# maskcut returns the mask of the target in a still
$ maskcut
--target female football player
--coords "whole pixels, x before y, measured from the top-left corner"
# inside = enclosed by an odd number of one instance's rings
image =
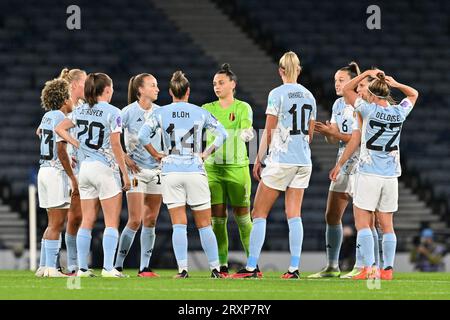
[[[211,195],[212,224],[218,243],[220,270],[224,275],[228,275],[228,243],[227,220],[227,203],[232,206],[235,219],[237,223],[242,244],[247,256],[249,251],[249,239],[252,226],[250,211],[251,180],[247,152],[246,143],[253,138],[252,117],[252,110],[249,104],[234,98],[237,82],[237,77],[230,68],[229,64],[223,64],[221,68],[215,75],[213,81],[214,91],[219,100],[203,105],[227,130],[229,135],[224,146],[217,150],[214,155],[208,158],[205,163]],[[206,142],[211,143],[214,138],[209,134]]]
[[[139,277],[155,277],[159,276],[149,268],[149,264],[155,241],[155,226],[162,200],[159,164],[144,148],[139,142],[138,135],[140,129],[154,111],[160,107],[153,102],[158,98],[159,87],[155,77],[147,73],[142,73],[131,78],[129,82],[128,95],[128,105],[122,111],[122,121],[125,132],[125,143],[128,154],[124,156],[131,175],[132,187],[127,193],[127,198],[129,218],[127,224],[120,237],[119,246],[115,266],[117,270],[122,271],[124,260],[130,249],[137,231],[142,223],[140,242],[141,247]],[[161,135],[159,130],[151,140],[152,145],[161,151]]]
[[[355,111],[359,113],[363,120],[360,148],[360,159],[355,181],[354,206],[355,223],[358,231],[357,240],[364,262],[364,270],[352,279],[371,279],[379,277],[378,270],[375,264],[374,247],[374,241],[370,227],[373,221],[373,213],[377,211],[378,220],[383,232],[383,268],[381,272],[381,279],[388,280],[393,279],[393,270],[396,246],[396,238],[393,225],[393,213],[398,209],[398,178],[401,174],[399,146],[401,129],[403,124],[418,99],[418,92],[414,88],[399,83],[379,70],[368,70],[347,83],[343,89],[343,94],[346,101],[355,107]],[[359,141],[355,139],[351,139],[338,162],[330,173],[330,179],[335,181],[343,165],[357,148]],[[368,76],[375,78],[368,86],[368,96],[366,101],[359,97],[354,91],[361,80]],[[392,100],[390,93],[390,87],[398,89],[407,96],[398,104],[391,104]]]
[[[339,180],[330,184],[325,215],[326,225],[326,243],[327,265],[322,271],[311,275],[307,278],[340,277],[339,262],[339,255],[343,237],[342,220],[343,215],[353,191],[353,183],[355,170],[359,155],[359,149],[352,156],[346,163],[343,170],[339,176]],[[324,123],[316,122],[315,131],[324,135],[327,142],[339,145],[337,158],[338,160],[345,148],[346,143],[350,140],[353,130],[359,130],[357,119],[352,106],[347,105],[342,96],[342,89],[345,84],[360,73],[359,68],[356,62],[351,62],[349,65],[339,69],[335,74],[334,78],[336,94],[341,97],[333,103],[331,120]]]
[[[201,244],[207,256],[212,278],[223,278],[224,276],[220,273],[217,241],[211,225],[211,217],[210,192],[203,162],[208,156],[222,145],[227,136],[226,130],[208,111],[195,105],[188,103],[190,92],[190,85],[188,80],[181,71],[177,71],[173,75],[169,85],[173,103],[155,110],[148,121],[140,130],[139,137],[141,143],[155,159],[162,160],[162,191],[163,201],[168,207],[173,227],[172,241],[179,271],[175,278],[188,278],[187,241],[187,227],[186,204],[190,206],[195,222],[200,234]],[[156,151],[150,140],[159,127],[162,131],[165,151],[168,155]],[[212,145],[201,153],[203,128],[212,130],[216,137]]]
[[[81,149],[85,157],[81,164],[79,176],[79,187],[82,211],[82,223],[77,235],[77,242],[79,269],[76,275],[82,277],[90,277],[94,275],[88,268],[88,258],[90,249],[91,235],[97,216],[100,203],[104,215],[105,225],[103,240],[104,263],[102,273],[102,277],[123,277],[122,273],[114,268],[114,258],[118,241],[118,234],[119,218],[122,207],[122,192],[119,169],[123,177],[123,190],[128,191],[130,187],[130,181],[126,169],[123,152],[120,142],[120,135],[122,131],[122,122],[119,109],[109,104],[113,93],[113,83],[108,75],[101,73],[92,73],[87,76],[85,87],[85,98],[87,103],[76,109],[72,114],[71,119],[64,120],[56,129],[58,134],[65,140],[77,148]],[[67,131],[77,126],[77,141]]]
[[[303,236],[303,228],[301,216],[301,207],[304,191],[308,187],[312,168],[311,155],[309,144],[312,140],[316,115],[316,102],[311,92],[302,85],[297,83],[297,79],[301,71],[300,60],[294,52],[286,52],[279,61],[279,75],[284,83],[270,92],[268,102],[266,123],[261,145],[254,165],[253,172],[255,179],[260,180],[254,202],[254,207],[252,211],[253,225],[250,237],[250,251],[245,268],[232,275],[233,278],[254,278],[259,277],[257,264],[265,238],[266,224],[267,217],[273,205],[281,192],[285,190],[285,209],[289,230],[289,241],[291,257],[288,270],[281,278],[288,279],[299,279],[299,268]],[[266,167],[261,171],[261,164],[266,154],[267,148],[269,146],[269,154],[266,161]]]
[[[78,186],[73,186],[71,197],[71,204],[68,213],[67,223],[65,235],[65,242],[67,250],[67,261],[68,275],[75,276],[78,268],[77,258],[76,237],[82,218],[81,206]],[[70,69],[64,68],[61,72],[59,78],[63,79],[69,82],[71,99],[75,110],[77,108],[84,103],[84,86],[87,75],[85,71],[78,69]],[[58,156],[65,170],[69,174],[69,170],[73,170],[74,175],[77,177],[79,172],[80,164],[82,160],[82,155],[74,148],[70,144],[68,147],[69,155],[66,159],[67,152],[65,152],[68,143],[57,140]]]
[[[45,267],[41,266],[36,273],[37,276],[52,277],[65,277],[65,275],[57,269],[57,262],[60,246],[60,234],[64,226],[71,200],[69,180],[70,179],[73,187],[76,188],[77,182],[73,172],[66,173],[63,168],[61,163],[57,156],[56,149],[56,136],[55,128],[59,124],[66,118],[66,115],[72,111],[73,105],[70,95],[69,84],[66,80],[59,79],[46,82],[41,94],[41,104],[47,112],[44,115],[38,129],[40,136],[40,167],[38,175],[38,188],[39,204],[41,208],[47,209],[48,221],[48,225],[43,237],[43,245],[40,249],[45,253],[41,255],[41,260],[45,260]],[[67,151],[65,151],[68,158]]]

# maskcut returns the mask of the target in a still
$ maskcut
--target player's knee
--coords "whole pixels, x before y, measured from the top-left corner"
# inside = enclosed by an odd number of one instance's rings
[[[64,226],[64,222],[62,223],[54,222],[51,224],[49,224],[47,230],[48,230],[47,233],[49,237],[54,237],[63,231]]]
[[[148,217],[144,219],[144,226],[148,228],[154,228],[156,225],[156,217]]]
[[[387,222],[381,221],[380,222],[381,231],[384,233],[393,233],[394,231],[394,227],[392,222],[391,221]]]
[[[327,224],[332,225],[336,225],[341,223],[341,215],[335,211],[331,210],[326,210],[325,215],[325,219]]]
[[[211,225],[211,221],[208,219],[199,219],[201,220],[196,220],[195,222],[197,229],[199,229],[210,226]]]
[[[81,225],[82,221],[82,216],[80,215],[78,216],[71,216],[68,220],[68,224],[69,224],[77,228]]]
[[[286,210],[285,212],[287,219],[295,218],[297,217],[301,217],[301,212],[289,211]]]
[[[141,224],[140,220],[134,219],[130,219],[129,221],[128,219],[127,226],[128,228],[134,230],[138,230],[140,228],[140,224]]]

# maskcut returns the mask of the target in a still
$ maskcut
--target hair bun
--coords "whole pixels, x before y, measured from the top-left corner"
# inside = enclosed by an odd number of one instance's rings
[[[229,72],[231,68],[230,64],[226,63],[224,63],[223,65],[222,63],[221,70],[222,70],[226,72]]]
[[[63,68],[60,73],[59,79],[60,78],[68,80],[66,78],[69,74],[70,70],[67,68]]]
[[[377,72],[377,77],[380,81],[385,82],[385,77],[384,73],[380,72],[378,74]]]
[[[180,70],[178,70],[174,72],[172,76],[172,81],[177,81],[181,80],[184,76],[184,73]]]

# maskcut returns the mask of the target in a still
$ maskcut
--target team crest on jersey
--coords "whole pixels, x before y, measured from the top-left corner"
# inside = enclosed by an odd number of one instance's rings
[[[121,118],[119,115],[116,119],[116,123],[117,127],[121,127],[122,125]]]
[[[233,112],[229,114],[229,119],[230,121],[234,121],[236,117],[235,116],[235,112],[234,114]]]

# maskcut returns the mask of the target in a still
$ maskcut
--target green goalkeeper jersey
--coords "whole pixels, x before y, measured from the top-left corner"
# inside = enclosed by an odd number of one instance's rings
[[[240,167],[249,165],[246,144],[240,137],[242,129],[247,129],[252,128],[253,116],[251,107],[248,103],[235,99],[233,103],[227,108],[223,108],[218,101],[202,105],[208,111],[224,126],[228,133],[228,137],[225,142],[214,154],[207,158],[206,163],[208,165],[223,165]],[[207,135],[207,145],[210,145],[214,141],[214,136],[208,132]]]

